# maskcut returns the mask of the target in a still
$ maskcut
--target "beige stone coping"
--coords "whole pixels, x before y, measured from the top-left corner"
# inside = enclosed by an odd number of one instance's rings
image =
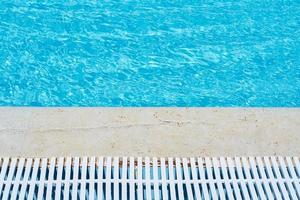
[[[287,156],[300,155],[300,108],[270,108],[266,109],[258,108],[46,108],[0,107],[0,156],[24,156],[28,157],[41,156],[104,156],[185,156],[249,156],[278,155]]]

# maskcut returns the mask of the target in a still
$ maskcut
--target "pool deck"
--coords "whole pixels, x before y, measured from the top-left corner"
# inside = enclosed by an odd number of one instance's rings
[[[0,107],[0,156],[23,156],[27,157],[62,156],[154,156],[235,156],[260,156],[269,155],[300,156],[300,108],[270,108],[266,109],[258,108],[30,108]]]

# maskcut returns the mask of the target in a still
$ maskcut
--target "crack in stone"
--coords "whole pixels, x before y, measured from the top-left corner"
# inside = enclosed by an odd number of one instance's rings
[[[31,130],[34,132],[52,132],[56,131],[60,132],[67,131],[85,131],[89,130],[106,129],[120,129],[124,128],[143,127],[147,127],[160,126],[172,124],[179,125],[187,124],[191,124],[191,122],[190,121],[186,122],[177,121],[161,120],[160,119],[161,123],[145,124],[135,124],[123,125],[119,126],[109,125],[94,127],[84,127],[64,128],[55,128],[43,129],[35,128],[29,129],[31,128],[22,129],[4,128],[0,129],[0,133],[6,132],[4,133],[12,135],[15,134],[20,134],[25,133]],[[13,132],[21,132],[19,133],[11,133]]]

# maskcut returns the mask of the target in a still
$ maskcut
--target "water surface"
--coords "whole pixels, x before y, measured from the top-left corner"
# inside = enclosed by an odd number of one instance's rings
[[[300,107],[300,2],[296,0],[251,0],[227,1],[223,0],[175,1],[90,1],[33,1],[1,0],[0,5],[0,106],[7,106],[259,106],[270,107],[275,106]]]

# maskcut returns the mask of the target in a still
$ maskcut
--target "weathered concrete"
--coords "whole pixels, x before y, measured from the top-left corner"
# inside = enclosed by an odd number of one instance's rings
[[[300,109],[272,109],[217,108],[21,108],[1,107],[0,112],[0,156],[31,156],[104,155],[163,156],[224,156],[247,155],[300,155]]]

